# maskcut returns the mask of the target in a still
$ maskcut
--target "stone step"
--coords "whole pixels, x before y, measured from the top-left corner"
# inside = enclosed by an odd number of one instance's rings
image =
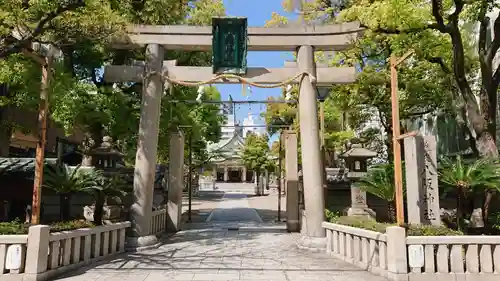
[[[219,231],[228,231],[251,232],[260,232],[283,233],[287,233],[286,224],[282,223],[261,223],[239,222],[217,222],[211,223],[187,223],[183,226],[183,230],[194,230]]]

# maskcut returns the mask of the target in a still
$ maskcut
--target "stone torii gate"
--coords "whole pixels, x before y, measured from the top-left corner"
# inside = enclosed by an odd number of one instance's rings
[[[248,51],[282,51],[297,52],[297,63],[283,68],[271,68],[259,67],[247,69],[247,74],[240,76],[255,84],[277,84],[295,77],[299,78],[289,83],[300,84],[299,106],[305,205],[307,224],[306,240],[324,240],[325,233],[321,226],[324,219],[324,194],[322,184],[322,166],[321,162],[316,87],[355,82],[356,72],[354,67],[317,67],[314,58],[314,51],[339,51],[348,48],[361,30],[358,22],[339,25],[267,28],[263,27],[248,27]],[[127,35],[113,46],[118,49],[128,49],[146,47],[146,62],[141,65],[110,65],[105,68],[104,79],[108,82],[143,82],[143,91],[134,179],[134,190],[135,200],[131,210],[133,237],[128,238],[131,247],[143,247],[156,243],[156,238],[149,233],[152,207],[153,189],[157,152],[161,99],[167,87],[171,87],[168,81],[198,82],[212,80],[214,76],[212,67],[177,66],[175,61],[164,61],[165,50],[204,51],[212,51],[212,26],[147,26],[129,26]],[[178,193],[171,189],[182,189],[182,178],[175,179],[176,175],[170,177],[175,181],[169,192]],[[240,83],[240,79],[234,78],[220,79],[209,83]],[[180,214],[168,214],[172,221],[176,221]],[[179,207],[182,202],[169,202]]]

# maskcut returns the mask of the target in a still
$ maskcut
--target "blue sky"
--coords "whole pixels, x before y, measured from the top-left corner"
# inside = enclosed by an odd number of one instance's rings
[[[264,26],[266,21],[270,19],[273,12],[277,12],[292,18],[295,16],[284,13],[283,9],[281,5],[282,0],[224,0],[226,11],[228,16],[236,16],[247,17],[249,27],[258,26]],[[249,52],[247,58],[247,63],[249,67],[283,67],[284,61],[293,58],[291,53],[281,52]],[[242,104],[235,107],[236,118],[241,122],[248,116],[249,111],[256,116],[253,118],[256,119],[261,112],[265,110],[265,104],[260,105],[256,104],[250,105],[246,104]],[[246,100],[246,97],[242,95],[242,86],[239,84],[232,84],[222,85],[217,85],[223,100],[228,100],[230,93],[234,100]],[[264,100],[271,96],[278,96],[282,93],[280,88],[272,89],[266,89],[251,87],[252,94],[247,91],[250,100]],[[259,118],[259,123],[264,124],[263,120]]]

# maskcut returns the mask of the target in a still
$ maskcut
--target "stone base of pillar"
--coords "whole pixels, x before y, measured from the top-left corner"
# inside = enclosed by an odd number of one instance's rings
[[[287,231],[290,232],[300,232],[301,228],[300,226],[300,222],[297,220],[287,220],[286,224],[287,226]]]
[[[130,252],[134,252],[143,251],[156,248],[160,246],[158,239],[155,235],[146,235],[148,236],[132,237],[127,237],[126,242],[126,251]]]
[[[314,252],[322,252],[326,251],[326,237],[311,237],[304,235],[303,235],[297,240],[296,244],[299,249],[302,249]]]
[[[347,211],[347,215],[350,216],[360,217],[368,219],[372,219],[375,220],[376,216],[376,212],[371,209],[367,207],[366,208],[362,208],[350,207]]]

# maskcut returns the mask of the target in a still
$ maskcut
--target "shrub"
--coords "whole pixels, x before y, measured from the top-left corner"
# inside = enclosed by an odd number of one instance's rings
[[[359,228],[378,232],[383,233],[385,233],[386,226],[387,227],[392,225],[388,223],[383,223],[377,222],[374,220],[369,219],[365,218],[354,217],[344,216],[340,216],[342,217],[337,217],[330,220],[330,222],[343,225]]]
[[[387,227],[391,226],[395,226],[395,224],[383,223],[378,222],[374,220],[363,218],[343,216],[341,217],[335,217],[329,220],[330,222],[343,225],[374,231],[381,233],[385,233]],[[463,232],[451,229],[444,226],[418,225],[408,225],[404,227],[406,228],[407,236],[449,236],[464,235]]]
[[[498,212],[493,214],[488,218],[489,222],[489,223],[493,229],[498,230],[500,230],[500,212]]]
[[[407,236],[456,236],[465,235],[462,231],[451,229],[447,227],[443,226],[421,225],[410,225],[406,227],[407,231]]]
[[[54,223],[50,225],[51,229],[49,230],[52,232],[56,232],[73,230],[81,228],[89,228],[94,227],[96,226],[92,223],[88,222],[85,220],[70,220],[72,221],[58,222]]]
[[[328,221],[330,222],[335,219],[339,217],[340,217],[340,213],[337,211],[331,211],[327,209],[325,209],[325,216],[327,220]]]
[[[23,223],[18,219],[15,220],[10,222],[0,222],[0,235],[10,235],[23,234],[27,234],[29,225]]]
[[[30,225],[22,222],[18,219],[10,222],[0,222],[0,235],[14,235],[27,234]],[[95,225],[84,220],[74,220],[70,221],[62,222],[57,222],[50,225],[50,232],[56,232],[73,230],[81,228],[87,228],[94,227]]]

